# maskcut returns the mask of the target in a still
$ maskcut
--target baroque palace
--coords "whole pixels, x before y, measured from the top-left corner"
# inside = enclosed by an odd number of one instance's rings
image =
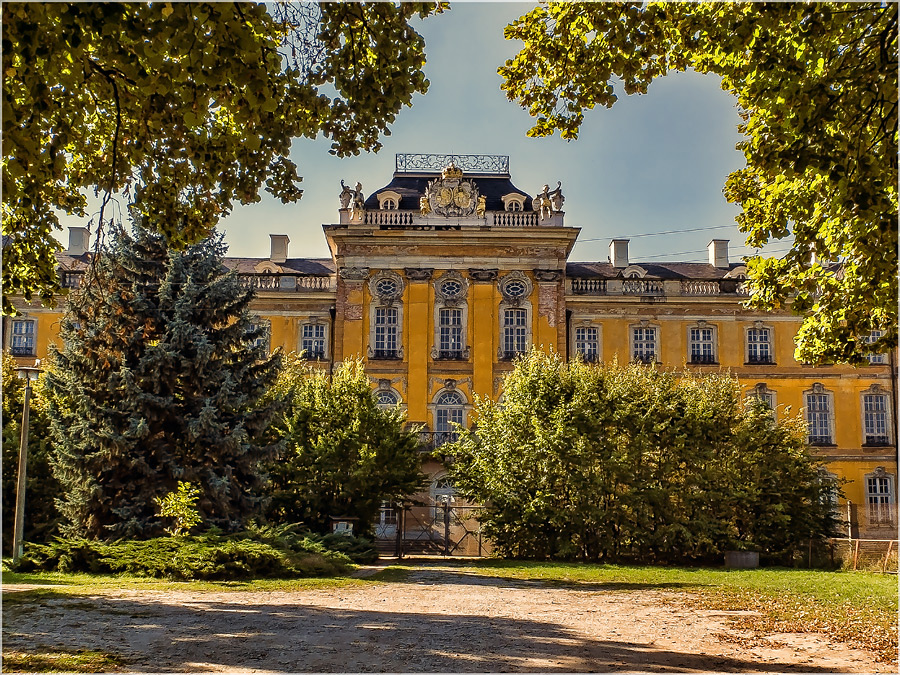
[[[570,358],[579,353],[586,361],[639,361],[676,369],[687,367],[707,371],[726,369],[738,377],[747,394],[762,397],[779,416],[788,408],[806,416],[810,444],[833,473],[847,480],[839,507],[853,537],[895,538],[897,452],[895,355],[873,354],[867,367],[811,367],[795,361],[793,340],[800,321],[787,311],[762,313],[743,307],[745,265],[729,260],[727,240],[710,241],[708,263],[645,263],[628,259],[628,239],[611,240],[608,262],[574,262],[567,260],[580,230],[565,225],[561,184],[533,196],[512,184],[508,157],[500,155],[397,155],[395,173],[388,184],[365,197],[360,186],[342,186],[338,223],[323,225],[331,259],[291,258],[287,234],[271,234],[271,255],[266,259],[233,257],[225,260],[256,293],[255,312],[268,327],[269,347],[301,352],[326,368],[348,357],[362,356],[380,404],[405,406],[409,421],[424,426],[423,445],[433,447],[452,437],[454,423],[468,425],[475,394],[497,397],[515,356],[535,345]],[[24,363],[44,356],[57,334],[60,311],[19,303],[22,315],[6,319],[4,346]],[[70,246],[59,258],[63,285],[76,288],[88,258],[87,228],[70,228]],[[435,462],[422,467],[432,474],[431,498],[446,500],[452,489]],[[384,511],[381,526],[391,526],[393,516]]]

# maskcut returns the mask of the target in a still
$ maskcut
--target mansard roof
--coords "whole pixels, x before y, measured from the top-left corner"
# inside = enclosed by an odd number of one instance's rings
[[[284,262],[275,264],[282,269],[282,273],[289,274],[299,274],[321,276],[334,274],[335,268],[333,260],[329,258],[289,258]],[[272,262],[267,258],[226,257],[224,261],[226,266],[242,274],[252,274],[257,272],[257,266]]]
[[[365,202],[365,208],[370,211],[379,209],[378,194],[386,190],[392,190],[401,196],[398,210],[419,210],[419,198],[424,196],[428,183],[442,176],[439,172],[432,173],[395,173],[390,183],[370,194]],[[502,196],[512,193],[519,194],[525,197],[524,209],[528,211],[532,210],[532,200],[530,195],[513,184],[509,176],[471,173],[466,172],[462,178],[475,181],[479,194],[486,198],[485,207],[487,211],[504,211],[505,207],[502,201]]]
[[[668,262],[664,263],[645,263],[639,260],[631,261],[631,266],[637,266],[646,271],[645,279],[703,279],[707,280],[724,278],[730,271],[745,264],[741,262],[731,262],[728,268],[721,268],[705,263]],[[566,266],[566,273],[567,277],[586,278],[597,278],[608,279],[621,277],[625,268],[617,268],[607,262],[568,262]]]

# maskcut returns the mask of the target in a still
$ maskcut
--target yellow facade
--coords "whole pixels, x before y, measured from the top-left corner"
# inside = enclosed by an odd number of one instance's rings
[[[507,171],[464,166],[469,156],[460,157],[460,170],[397,171],[389,185],[354,205],[342,203],[337,224],[324,226],[331,260],[292,259],[286,255],[287,237],[273,234],[273,255],[268,259],[229,258],[227,263],[258,291],[253,310],[269,324],[271,348],[308,352],[326,369],[346,358],[363,358],[375,390],[406,407],[408,419],[433,433],[438,444],[458,420],[468,425],[475,395],[498,397],[515,353],[533,345],[570,357],[577,351],[597,360],[627,362],[637,357],[655,361],[666,368],[732,372],[748,390],[771,396],[778,415],[809,414],[810,406],[821,405],[811,432],[820,434],[811,450],[826,461],[830,471],[846,480],[840,508],[851,515],[854,536],[891,537],[896,528],[896,363],[894,354],[866,367],[809,367],[794,360],[794,342],[800,320],[788,313],[760,313],[744,308],[743,265],[727,260],[727,242],[710,242],[710,264],[682,263],[648,264],[628,260],[626,240],[611,243],[609,264],[568,262],[580,229],[564,226],[561,191],[531,197],[512,185]],[[31,349],[22,361],[45,356],[59,329],[59,312],[21,303],[25,320],[35,321]],[[64,271],[79,267],[79,250],[60,258]],[[5,346],[12,347],[13,327],[8,319],[4,328]],[[478,195],[485,197],[485,212],[475,207]],[[420,208],[422,198],[431,204],[426,214]],[[878,408],[866,419],[865,405]]]

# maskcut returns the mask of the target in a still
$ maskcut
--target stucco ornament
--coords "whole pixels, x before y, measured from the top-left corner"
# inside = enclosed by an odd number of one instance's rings
[[[360,182],[357,182],[355,188],[352,192],[351,209],[350,216],[352,221],[362,217],[364,210],[364,197],[362,191],[362,186]]]
[[[561,182],[558,181],[557,188],[551,192],[547,183],[543,187],[542,192],[535,196],[533,200],[533,206],[534,210],[540,213],[540,220],[549,219],[553,214],[561,211],[565,198],[561,191]]]
[[[479,217],[483,217],[485,215],[486,207],[486,197],[482,195],[478,197],[477,202],[476,209],[476,213]]]
[[[341,209],[348,209],[353,199],[354,193],[352,189],[344,183],[343,178],[341,181],[342,192],[339,195]]]
[[[473,181],[463,179],[463,172],[452,161],[442,172],[441,178],[430,181],[426,189],[424,198],[428,203],[430,210],[439,215],[451,217],[469,216],[476,212],[479,202],[479,196],[477,187]],[[420,203],[420,211],[424,212],[424,206]]]
[[[419,199],[420,214],[425,217],[431,213],[431,209],[428,198],[423,196]]]

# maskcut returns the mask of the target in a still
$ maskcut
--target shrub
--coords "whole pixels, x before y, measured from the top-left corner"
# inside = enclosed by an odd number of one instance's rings
[[[47,571],[95,573],[125,573],[133,575],[178,580],[227,580],[257,578],[287,578],[337,575],[347,571],[351,558],[343,553],[327,548],[321,543],[297,535],[274,536],[268,540],[247,532],[225,536],[215,531],[198,536],[177,536],[138,541],[107,542],[60,538],[46,545],[26,543],[24,556],[14,567],[15,571]]]
[[[477,429],[460,431],[460,440],[447,451],[455,458],[452,468],[459,490],[484,506],[479,519],[500,555],[544,559],[664,562],[720,560],[724,549],[751,549],[776,557],[831,534],[835,521],[828,498],[836,486],[820,476],[818,463],[810,457],[801,420],[782,414],[777,421],[759,402],[745,402],[737,379],[724,374],[699,375],[668,372],[639,365],[564,363],[559,357],[534,351],[517,361],[514,371],[505,380],[503,405],[482,397],[476,402]]]

